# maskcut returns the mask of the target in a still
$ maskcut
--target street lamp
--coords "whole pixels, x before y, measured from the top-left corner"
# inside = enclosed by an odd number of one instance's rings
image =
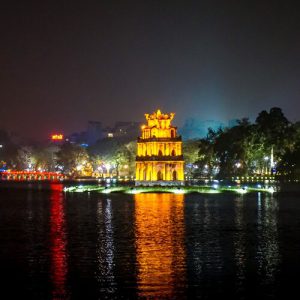
[[[239,162],[238,162],[234,165],[238,168],[242,167],[241,166],[241,163]]]
[[[109,163],[104,165],[106,166],[105,167],[107,171],[107,177],[109,177],[109,173],[111,166]]]
[[[269,168],[268,163],[269,157],[267,156],[265,156],[264,159],[266,163],[266,174],[268,174]]]

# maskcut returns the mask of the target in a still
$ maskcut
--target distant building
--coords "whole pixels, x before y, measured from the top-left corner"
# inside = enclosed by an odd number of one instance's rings
[[[113,127],[107,127],[103,129],[103,134],[104,138],[113,138],[125,140],[131,140],[136,139],[139,134],[139,131],[141,124],[140,122],[120,121],[119,121],[115,123]]]
[[[114,138],[114,132],[113,128],[107,126],[107,128],[106,126],[103,130],[103,138]]]
[[[141,124],[140,122],[134,122],[118,121],[120,122],[116,122],[113,131],[114,137],[123,137],[135,139],[139,134],[139,132]]]
[[[87,133],[87,138],[86,143],[91,146],[92,145],[93,145],[98,141],[104,138],[103,134],[102,123],[98,121],[90,121],[88,122]]]
[[[96,121],[88,121],[87,131],[81,132],[77,132],[70,134],[72,135],[67,136],[66,140],[74,144],[80,145],[85,147],[94,145],[98,142],[106,138],[110,138],[119,139],[123,141],[127,141],[134,140],[137,138],[141,124],[140,122],[124,121],[119,121],[115,123],[113,127],[107,126],[103,128],[102,122]]]
[[[79,144],[77,145],[86,144],[87,142],[87,133],[85,132],[76,132],[74,133],[73,133],[68,136],[67,135],[66,141],[71,143],[74,144]]]

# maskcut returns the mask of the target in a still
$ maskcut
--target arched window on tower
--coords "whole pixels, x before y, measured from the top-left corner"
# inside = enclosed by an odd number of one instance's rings
[[[171,129],[171,138],[175,138],[175,130],[173,129]]]
[[[172,173],[172,177],[173,181],[176,181],[177,179],[177,172],[174,170]]]
[[[159,170],[157,173],[157,180],[159,181],[163,180],[163,175],[161,171]]]

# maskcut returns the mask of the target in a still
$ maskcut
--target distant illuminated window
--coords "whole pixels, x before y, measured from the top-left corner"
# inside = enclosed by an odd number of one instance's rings
[[[114,137],[113,133],[108,133],[108,135],[106,135],[110,138],[113,138]]]

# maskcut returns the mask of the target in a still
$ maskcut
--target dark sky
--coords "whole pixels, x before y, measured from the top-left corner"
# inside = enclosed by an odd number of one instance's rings
[[[176,112],[176,122],[178,126],[188,117],[222,120],[238,117],[255,117],[259,111],[275,106],[280,106],[291,121],[300,120],[300,12],[290,1],[212,1],[125,1],[81,1],[45,1],[7,1],[0,8],[0,111],[1,115],[0,126],[28,136],[41,138],[56,130],[67,133],[85,129],[88,120],[99,120],[109,124],[119,120],[142,120],[144,112],[151,112],[158,107],[164,110]]]

